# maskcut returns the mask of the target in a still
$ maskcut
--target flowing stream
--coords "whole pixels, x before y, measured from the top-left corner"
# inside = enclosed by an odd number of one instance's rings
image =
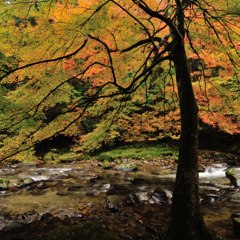
[[[112,169],[104,170],[99,166],[90,164],[81,166],[80,164],[61,164],[52,166],[40,167],[19,165],[0,169],[0,177],[10,180],[9,189],[0,191],[0,210],[1,214],[18,214],[34,210],[40,213],[50,212],[54,214],[65,211],[72,211],[84,209],[84,206],[95,203],[104,205],[108,195],[126,195],[134,192],[141,201],[149,201],[149,195],[157,188],[165,189],[169,193],[171,193],[175,176],[174,170],[166,173],[166,171],[158,171],[150,172],[138,170],[133,172],[117,171]],[[205,219],[210,226],[218,226],[224,234],[224,231],[231,231],[231,224],[230,217],[232,213],[240,211],[240,192],[236,189],[231,188],[228,180],[225,176],[226,165],[219,164],[206,167],[204,172],[199,173],[200,181],[200,192],[202,209]]]

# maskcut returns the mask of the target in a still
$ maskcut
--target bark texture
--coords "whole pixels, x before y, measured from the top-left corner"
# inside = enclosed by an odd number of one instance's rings
[[[176,74],[181,114],[181,133],[178,166],[174,189],[172,209],[171,214],[171,219],[169,231],[170,240],[210,240],[214,238],[209,233],[204,223],[200,210],[199,198],[198,171],[198,110],[192,86],[190,73],[188,67],[187,58],[183,42],[178,39],[173,52],[173,58]]]

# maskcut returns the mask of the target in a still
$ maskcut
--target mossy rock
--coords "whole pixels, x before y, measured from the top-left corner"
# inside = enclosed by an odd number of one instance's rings
[[[9,185],[10,181],[8,179],[4,178],[0,178],[0,189],[7,189]]]
[[[111,233],[104,229],[102,224],[98,222],[87,222],[86,224],[80,225],[66,226],[62,226],[50,233],[50,238],[49,236],[48,240],[100,240],[119,240],[119,238],[115,236]]]
[[[239,185],[238,186],[238,181],[240,178],[240,169],[238,168],[237,168],[231,167],[233,168],[228,168],[225,173],[226,177],[229,179],[230,183],[230,185],[233,185],[236,189]]]
[[[48,152],[44,155],[43,160],[46,161],[53,161],[58,160],[59,156],[59,154],[54,152],[50,152],[52,151]]]
[[[226,175],[231,175],[236,177],[240,177],[240,169],[238,168],[230,167],[232,168],[228,168],[226,171]]]
[[[126,172],[130,172],[138,170],[138,166],[135,164],[121,164],[116,166],[115,165],[115,170],[120,171]]]
[[[121,164],[122,162],[122,160],[120,159],[115,159],[114,163],[115,162],[117,164]]]
[[[127,199],[123,196],[115,195],[109,195],[106,200],[106,204],[107,208],[113,212],[118,212],[123,205],[125,204],[126,200]]]
[[[112,167],[109,161],[105,160],[103,162],[103,166],[102,164],[103,169],[111,169]]]
[[[22,181],[23,185],[28,185],[34,182],[35,181],[31,178],[27,177],[26,179],[25,177]]]

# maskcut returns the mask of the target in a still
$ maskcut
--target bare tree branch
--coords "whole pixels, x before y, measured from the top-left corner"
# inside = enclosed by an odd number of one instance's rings
[[[0,81],[7,77],[8,76],[13,73],[30,67],[41,64],[46,63],[54,62],[59,61],[65,59],[66,59],[75,55],[84,48],[88,40],[88,36],[87,36],[84,41],[83,43],[78,49],[71,53],[66,55],[51,59],[48,59],[35,62],[27,64],[23,66],[21,66],[12,70],[11,70],[2,76],[0,77]]]

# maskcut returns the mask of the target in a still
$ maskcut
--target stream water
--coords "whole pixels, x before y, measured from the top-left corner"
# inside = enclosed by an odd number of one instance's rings
[[[156,188],[165,189],[167,193],[171,195],[175,174],[174,170],[166,171],[152,171],[150,172],[141,170],[132,172],[118,171],[112,169],[104,170],[96,164],[61,164],[53,166],[47,166],[39,167],[23,165],[7,167],[0,169],[0,177],[10,180],[10,186],[8,190],[1,189],[0,194],[0,210],[1,214],[9,214],[14,215],[34,210],[41,214],[48,212],[55,214],[66,211],[73,212],[80,211],[90,204],[100,204],[105,205],[106,197],[110,195],[126,195],[132,193],[136,194],[140,201],[150,201],[150,196]],[[232,213],[240,211],[240,192],[236,189],[230,188],[229,181],[225,176],[226,165],[222,164],[215,164],[217,165],[208,166],[204,172],[199,173],[200,181],[200,192],[202,209],[205,219],[210,226],[216,229],[221,229],[221,233],[231,232],[232,227],[230,217]]]

